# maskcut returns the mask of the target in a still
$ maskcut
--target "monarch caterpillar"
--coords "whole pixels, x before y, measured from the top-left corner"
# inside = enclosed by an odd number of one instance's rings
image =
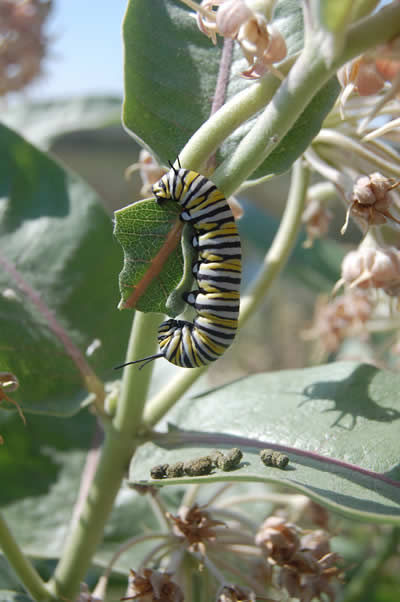
[[[158,341],[161,353],[115,367],[120,368],[129,364],[144,362],[141,367],[158,357],[164,357],[173,364],[181,367],[192,368],[204,366],[214,361],[221,356],[232,343],[236,333],[238,323],[240,300],[241,264],[241,246],[237,228],[232,212],[222,192],[206,177],[196,172],[182,168],[178,160],[179,168],[173,166],[152,188],[157,204],[170,200],[176,201],[181,207],[180,219],[193,227],[195,232],[192,242],[193,246],[198,249],[197,259],[192,268],[193,274],[197,280],[198,290],[194,290],[183,295],[185,302],[196,310],[197,314],[193,322],[171,319],[164,321],[158,329]]]

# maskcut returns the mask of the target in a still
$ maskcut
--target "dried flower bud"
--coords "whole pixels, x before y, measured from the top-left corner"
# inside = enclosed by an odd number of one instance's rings
[[[207,35],[216,43],[216,33],[237,40],[249,64],[249,68],[242,73],[244,77],[255,79],[261,77],[268,69],[283,80],[282,74],[272,64],[285,59],[287,52],[286,43],[283,37],[275,27],[269,24],[264,14],[251,9],[247,3],[243,0],[203,0],[197,14],[197,20],[200,30]],[[267,8],[266,13],[270,14],[273,1]],[[213,11],[213,7],[218,7],[218,12]]]
[[[142,182],[140,193],[143,197],[147,196],[151,194],[153,185],[166,173],[166,170],[159,165],[153,156],[146,149],[142,149],[139,154],[139,161],[129,166],[125,171],[125,175],[126,179],[129,179],[133,172],[139,170]]]
[[[301,537],[301,547],[281,569],[278,578],[279,585],[285,588],[291,597],[306,601],[310,601],[315,598],[321,599],[321,595],[325,593],[332,602],[335,598],[335,583],[340,575],[340,569],[335,565],[339,559],[338,555],[331,553],[328,535],[321,531],[317,531]]]
[[[161,479],[166,477],[167,470],[169,466],[168,464],[159,464],[161,465],[157,465],[152,468],[151,467],[150,474],[151,478],[156,479]]]
[[[288,523],[282,518],[271,516],[264,521],[259,530],[255,538],[256,545],[260,546],[263,550],[268,560],[271,564],[275,564],[282,565],[288,563],[294,556],[300,547],[300,542],[295,525]]]
[[[170,513],[166,514],[167,518],[173,523],[173,531],[175,535],[186,540],[189,549],[197,551],[199,548],[204,554],[204,544],[208,541],[214,541],[216,538],[215,526],[225,525],[223,522],[211,519],[209,513],[202,507],[196,505],[189,508],[185,507],[181,507],[176,517]]]
[[[307,501],[303,511],[303,515],[306,521],[308,520],[312,523],[320,527],[324,528],[328,528],[329,522],[329,514],[327,510],[322,506],[311,499],[307,498]]]
[[[274,63],[279,62],[284,59],[287,53],[286,43],[280,32],[273,26],[266,23],[265,19],[257,15],[241,27],[237,39],[249,64],[249,68],[242,73],[242,76],[252,79],[256,79],[262,76],[269,70],[282,79],[284,78],[277,70],[272,67]]]
[[[330,353],[336,351],[341,343],[346,337],[358,334],[365,334],[365,324],[370,317],[372,312],[372,305],[366,294],[357,291],[347,291],[345,294],[337,297],[332,300],[325,297],[321,297],[317,300],[313,325],[311,329],[303,333],[303,337],[307,340],[316,339],[322,351]]]
[[[209,456],[206,456],[184,462],[184,469],[185,473],[189,476],[200,476],[209,474],[213,468],[213,459]]]
[[[333,217],[333,213],[327,208],[323,206],[319,200],[313,198],[307,205],[302,216],[302,222],[306,225],[307,239],[303,245],[306,249],[311,247],[315,239],[323,237],[328,231],[330,222]]]
[[[12,91],[19,91],[41,74],[41,63],[46,51],[47,39],[43,31],[43,27],[51,6],[51,0],[26,0],[22,2],[14,0],[2,0],[0,6],[0,96]]]
[[[321,558],[330,552],[330,536],[325,531],[321,530],[316,530],[301,536],[301,547],[308,550],[317,560]]]
[[[251,11],[244,0],[226,0],[219,8],[216,17],[216,24],[218,32],[224,37],[235,38],[237,35],[240,27],[250,19],[253,15],[252,11]]]
[[[389,192],[399,185],[393,179],[388,178],[377,172],[367,176],[363,176],[357,179],[353,189],[353,193],[347,213],[345,223],[341,231],[342,235],[346,231],[350,215],[354,215],[366,222],[367,226],[387,224],[388,225],[400,224],[400,220],[392,213],[399,210]]]
[[[217,594],[216,602],[255,602],[257,598],[254,592],[247,588],[241,586],[233,585],[226,585],[221,588]]]
[[[127,595],[120,600],[139,600],[145,602],[184,602],[184,597],[182,591],[178,585],[172,581],[169,574],[145,568],[140,574],[131,569],[128,584]]]
[[[363,57],[359,57],[341,67],[338,71],[337,76],[343,88],[350,84],[353,90],[357,92],[361,96],[367,96],[378,93],[383,87],[385,83],[384,79],[377,71],[374,58],[364,56]]]
[[[362,247],[347,254],[343,260],[342,265],[342,278],[343,282],[351,287],[356,287],[362,289],[374,288],[377,289],[383,289],[385,292],[397,290],[400,286],[400,251],[393,247],[382,248]]]
[[[184,463],[182,462],[177,462],[173,464],[168,466],[166,470],[166,474],[167,478],[174,478],[181,477],[185,474],[184,467]]]
[[[356,58],[342,67],[337,74],[340,82],[344,88],[341,97],[340,103],[342,107],[354,89],[361,96],[368,96],[378,94],[383,88],[386,81],[393,85],[376,104],[371,111],[368,120],[372,119],[383,106],[399,92],[400,82],[398,75],[400,71],[400,62],[398,59],[399,54],[400,38],[398,37],[383,45],[378,47],[374,51]]]

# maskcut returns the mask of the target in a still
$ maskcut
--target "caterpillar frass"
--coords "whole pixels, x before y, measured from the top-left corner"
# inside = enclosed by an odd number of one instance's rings
[[[209,179],[198,173],[181,167],[177,168],[171,165],[171,168],[152,188],[156,201],[160,204],[168,200],[173,200],[181,206],[181,220],[190,224],[196,233],[191,244],[198,249],[197,261],[193,265],[193,273],[197,281],[198,289],[184,294],[184,300],[196,310],[197,314],[193,322],[171,319],[164,321],[158,329],[158,341],[161,353],[119,366],[143,362],[142,367],[148,362],[163,356],[174,365],[189,368],[201,367],[218,359],[232,343],[236,333],[238,323],[240,300],[241,264],[241,246],[237,228],[232,212],[223,194]]]

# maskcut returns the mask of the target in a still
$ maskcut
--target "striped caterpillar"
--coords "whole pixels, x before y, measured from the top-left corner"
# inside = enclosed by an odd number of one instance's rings
[[[193,265],[193,274],[197,281],[198,289],[183,294],[184,301],[196,310],[197,314],[193,322],[171,319],[164,321],[158,329],[158,341],[160,350],[158,354],[127,363],[117,367],[143,362],[141,368],[149,362],[162,356],[175,365],[188,368],[202,367],[218,359],[232,343],[236,333],[238,323],[240,300],[241,264],[241,246],[237,228],[232,212],[222,193],[210,180],[198,173],[181,167],[177,168],[171,165],[171,168],[152,188],[157,203],[161,204],[169,199],[175,201],[182,207],[180,219],[194,227],[195,233],[192,243],[198,251],[197,261]]]

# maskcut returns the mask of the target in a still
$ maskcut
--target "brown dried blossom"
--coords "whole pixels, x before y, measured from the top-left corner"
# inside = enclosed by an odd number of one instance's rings
[[[278,583],[287,590],[290,596],[300,600],[300,602],[310,602],[314,599],[324,600],[323,595],[327,596],[330,601],[334,602],[336,597],[335,592],[335,585],[339,581],[341,574],[340,568],[336,566],[339,559],[338,555],[334,553],[329,553],[316,560],[308,550],[305,549],[296,555],[292,562],[282,567],[278,577]]]
[[[316,238],[322,238],[328,231],[330,222],[333,217],[333,213],[318,200],[313,198],[307,205],[302,216],[302,221],[305,225],[307,234],[307,239],[303,245],[306,248],[310,248]]]
[[[127,595],[120,600],[140,600],[140,602],[184,602],[184,597],[181,588],[171,580],[171,576],[167,573],[144,568],[141,574],[131,569],[129,578]]]
[[[270,564],[282,565],[290,561],[294,556],[300,547],[300,540],[296,526],[287,522],[282,518],[274,516],[269,516],[262,524],[255,538],[255,544],[262,548],[264,554]]]
[[[381,289],[390,296],[397,296],[400,292],[400,251],[394,247],[382,247],[378,248],[370,247],[361,247],[361,248],[351,251],[344,257],[342,264],[342,277],[340,281],[353,288],[356,287],[360,289]]]
[[[255,602],[257,598],[254,592],[247,588],[236,586],[238,585],[224,585],[217,594],[216,602]]]
[[[22,2],[15,0],[2,0],[0,4],[0,96],[22,89],[41,73],[42,60],[45,55],[47,43],[47,38],[43,31],[43,27],[51,6],[51,0],[26,0]]]
[[[340,68],[337,74],[343,89],[340,102],[342,108],[353,91],[357,93],[361,96],[370,96],[378,93],[384,88],[385,84],[390,83],[392,87],[385,94],[378,104],[381,107],[389,100],[399,92],[400,86],[400,38],[398,37],[384,45],[377,47],[372,53],[371,51],[354,59]],[[374,108],[371,114],[375,114]]]
[[[215,541],[216,537],[215,526],[225,526],[225,522],[213,520],[205,509],[205,506],[200,507],[196,504],[191,507],[181,507],[176,517],[170,513],[166,514],[167,518],[173,523],[173,531],[176,536],[184,539],[189,550],[194,551],[200,551],[204,556],[205,550],[205,544],[209,541]]]
[[[341,573],[340,569],[336,566],[339,560],[339,556],[330,550],[330,540],[328,534],[320,529],[302,536],[296,549],[285,562],[282,556],[279,563],[278,584],[286,589],[289,595],[303,602],[310,602],[315,598],[320,599],[324,593],[332,602],[335,598],[335,587]],[[289,530],[293,532],[293,526],[289,524]]]
[[[399,182],[395,182],[392,178],[388,178],[377,172],[366,176],[362,176],[357,179],[353,188],[353,194],[346,215],[345,223],[341,231],[344,234],[348,226],[350,214],[360,219],[366,223],[367,228],[372,225],[389,225],[393,222],[400,225],[400,220],[393,213],[393,209],[398,211],[398,207],[393,196],[389,193],[400,184]]]
[[[322,528],[328,528],[329,522],[329,514],[327,510],[322,506],[316,502],[308,498],[304,507],[303,512],[303,516],[304,520],[309,522]]]
[[[313,325],[309,330],[303,333],[304,340],[317,340],[322,352],[327,353],[335,352],[346,337],[362,334],[364,337],[366,333],[365,324],[370,317],[373,309],[371,302],[366,294],[357,291],[346,291],[345,294],[332,299],[325,296],[321,297],[317,300]]]
[[[128,180],[132,173],[138,170],[142,181],[142,186],[140,192],[140,194],[144,197],[151,195],[153,185],[166,173],[166,169],[162,168],[158,163],[151,153],[144,149],[142,149],[139,154],[139,161],[136,163],[128,167],[125,172],[125,176]]]

